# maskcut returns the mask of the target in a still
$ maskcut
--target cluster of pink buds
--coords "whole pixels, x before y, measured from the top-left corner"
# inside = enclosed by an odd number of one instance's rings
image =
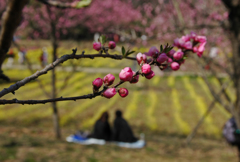
[[[96,51],[100,51],[101,49],[106,48],[105,46],[104,48],[100,42],[95,42],[94,44],[93,42],[93,47]],[[109,49],[114,49],[116,47],[116,43],[113,41],[109,41],[108,46]]]
[[[148,64],[147,63],[147,56],[145,54],[139,53],[138,53],[136,57],[138,63],[141,67],[141,69],[142,75],[144,75],[147,79],[151,79],[154,75],[155,77],[155,73],[151,70],[151,66]]]
[[[103,79],[99,78],[97,78],[92,82],[93,88],[94,93],[97,93],[104,83],[104,88],[106,88],[106,90],[102,93],[102,97],[103,96],[107,98],[111,98],[118,92],[121,97],[126,97],[128,94],[128,90],[126,88],[122,88],[108,87],[112,85],[115,79],[114,75],[110,74],[107,74]],[[128,77],[129,77],[129,74],[124,74]],[[131,74],[131,78],[133,75],[134,74]],[[133,80],[132,77],[131,80]]]
[[[110,87],[113,83],[116,78],[111,74],[106,75],[103,79],[97,78],[92,82],[93,86],[93,92],[101,95],[107,98],[112,98],[117,92],[122,97],[126,97],[129,93],[126,88],[116,88],[120,85],[125,82],[136,83],[139,81],[139,75],[141,75],[148,79],[154,78],[155,74],[152,70],[151,65],[158,66],[162,70],[163,70],[170,66],[172,70],[176,71],[180,68],[181,64],[183,64],[187,56],[187,52],[191,52],[196,53],[200,57],[202,56],[204,49],[205,51],[206,37],[204,36],[199,36],[192,32],[190,35],[186,35],[181,37],[174,40],[174,46],[178,48],[176,51],[170,46],[167,44],[164,48],[161,44],[159,51],[156,47],[151,47],[148,52],[144,54],[140,53],[137,54],[136,59],[141,68],[136,72],[132,71],[131,67],[124,67],[119,74],[120,82],[114,86]],[[98,51],[102,50],[106,52],[107,49],[114,49],[116,46],[115,42],[110,41],[107,47],[103,47],[100,42],[93,43],[93,48]],[[135,51],[128,51],[127,53],[123,47],[122,50],[123,58],[134,52]],[[99,92],[99,90],[104,83],[104,87],[103,90]],[[152,57],[148,60],[147,57]]]
[[[202,56],[204,49],[205,51],[205,47],[207,40],[208,39],[204,36],[200,36],[193,32],[190,33],[192,34],[188,34],[184,36],[183,36],[180,38],[175,39],[174,42],[174,46],[175,46],[181,49],[182,50],[187,50],[191,51],[195,53],[200,57]]]
[[[156,47],[151,47],[147,53],[143,54],[139,53],[137,56],[137,60],[140,65],[142,64],[142,72],[145,76],[145,77],[149,79],[155,74],[152,72],[147,75],[146,74],[146,67],[148,70],[150,66],[144,65],[147,61],[146,55],[151,57],[151,64],[153,64],[157,66],[162,70],[166,69],[169,65],[170,66],[172,70],[177,71],[175,70],[179,70],[180,66],[184,63],[186,56],[187,51],[190,51],[197,54],[200,58],[201,57],[205,49],[205,45],[207,40],[205,36],[201,36],[197,35],[193,32],[191,34],[183,36],[180,38],[175,39],[173,45],[179,49],[176,51],[171,48],[174,48],[167,45],[163,49],[162,45],[159,51]]]

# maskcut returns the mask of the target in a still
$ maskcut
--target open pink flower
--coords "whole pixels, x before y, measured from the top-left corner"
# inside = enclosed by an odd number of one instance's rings
[[[119,74],[119,78],[123,81],[131,81],[132,80],[133,72],[131,68],[129,67],[125,67],[124,70],[123,68]]]
[[[188,49],[186,50],[191,50],[193,46],[191,41],[188,41],[184,43],[183,48]]]
[[[94,44],[93,42],[93,47],[96,51],[100,51],[101,49],[101,43],[99,42],[95,42]]]
[[[92,85],[93,85],[95,90],[97,90],[102,86],[103,82],[104,81],[100,78],[96,78],[92,83]]]
[[[195,39],[196,42],[205,43],[207,40],[208,39],[204,36],[196,36]]]
[[[118,91],[119,95],[122,97],[126,97],[128,94],[129,93],[127,89],[125,88],[120,88]]]
[[[117,93],[115,88],[108,88],[105,92],[104,90],[103,96],[107,98],[111,98]]]
[[[110,74],[107,74],[103,79],[104,84],[107,86],[108,86],[112,85],[115,79],[114,75]]]
[[[143,74],[147,74],[151,72],[151,66],[148,64],[144,64],[141,68]]]
[[[139,64],[143,63],[141,62],[146,63],[147,59],[146,55],[141,53],[138,53],[136,57],[138,64]]]

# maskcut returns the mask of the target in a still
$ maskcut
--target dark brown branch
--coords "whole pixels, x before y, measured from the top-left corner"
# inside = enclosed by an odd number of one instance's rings
[[[207,110],[203,115],[193,130],[187,137],[186,139],[186,143],[189,144],[196,133],[200,126],[211,111],[214,107],[215,103],[217,102],[215,97],[209,106]],[[229,84],[230,83],[225,83],[221,86],[221,90],[217,93],[217,97],[220,97],[223,92],[224,90],[225,92],[225,90]]]
[[[70,59],[91,58],[89,59],[99,58],[97,57],[109,58],[118,60],[122,60],[124,57],[121,55],[114,54],[114,55],[97,54],[83,55],[82,54],[76,55],[76,53],[77,49],[75,49],[72,54],[67,54],[62,56],[58,59],[52,63],[48,65],[42,70],[38,71],[32,75],[12,85],[8,88],[3,89],[0,93],[0,97],[1,97],[11,92],[14,93],[14,91],[18,90],[19,88],[23,86],[27,83],[33,80],[34,80],[40,76],[47,73],[50,69],[51,70],[61,63],[62,63]],[[136,60],[136,58],[130,57],[126,57],[126,59],[135,60]]]
[[[28,104],[32,105],[35,104],[43,104],[51,102],[63,101],[67,101],[72,100],[74,101],[82,99],[91,99],[101,95],[103,95],[101,94],[109,88],[104,86],[102,90],[98,92],[94,92],[96,93],[86,95],[73,97],[69,97],[63,98],[62,96],[58,98],[47,99],[43,100],[19,100],[15,98],[16,99],[8,100],[4,100],[6,99],[0,100],[0,105],[11,104],[23,104],[21,105]],[[116,85],[115,85],[111,87],[116,88],[125,82],[125,81],[120,80]],[[140,75],[140,70],[139,70],[132,76],[135,77],[136,75]]]
[[[201,71],[203,75],[202,76],[202,77],[207,85],[212,95],[218,103],[222,105],[227,111],[231,113],[231,106],[224,104],[222,100],[221,99],[214,90],[210,83],[209,82],[206,75],[205,71],[203,70],[204,68],[202,64],[201,63],[198,58],[194,57],[197,62],[199,66],[199,68]],[[231,103],[230,105],[232,105]]]
[[[93,94],[90,94],[81,96],[71,97],[67,97],[65,98],[61,97],[52,99],[38,100],[20,100],[16,99],[8,100],[2,99],[4,100],[0,100],[0,105],[11,104],[23,104],[21,105],[28,104],[32,105],[35,104],[45,104],[50,102],[65,101],[70,101],[70,100],[74,101],[82,99],[91,99],[96,97],[97,96],[101,95],[101,93],[97,93]]]

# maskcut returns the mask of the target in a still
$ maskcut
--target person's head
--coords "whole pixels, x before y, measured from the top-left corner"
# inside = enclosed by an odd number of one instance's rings
[[[116,117],[122,117],[122,111],[121,110],[117,110],[116,113]]]
[[[100,118],[100,120],[104,122],[108,120],[109,116],[108,112],[106,111],[104,112],[103,112]]]

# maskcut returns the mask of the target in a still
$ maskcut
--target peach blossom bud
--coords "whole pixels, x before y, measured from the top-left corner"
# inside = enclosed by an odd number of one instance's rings
[[[192,46],[192,42],[189,41],[187,42],[183,45],[183,48],[190,50],[191,50],[193,45]]]
[[[200,58],[202,56],[203,52],[197,52],[197,54]]]
[[[181,37],[181,40],[184,42],[190,41],[191,37],[191,36],[187,34],[187,35]]]
[[[101,43],[99,42],[95,42],[94,44],[93,42],[93,47],[96,51],[100,51],[101,49]]]
[[[108,88],[107,90],[103,92],[103,96],[107,98],[111,98],[117,93],[115,88]]]
[[[162,63],[168,60],[168,58],[166,54],[164,53],[163,53],[159,55],[157,59],[157,62],[161,64]]]
[[[125,88],[120,88],[118,91],[119,95],[122,97],[126,97],[128,94],[128,90]]]
[[[168,58],[167,62],[170,63],[173,61],[171,58]]]
[[[103,79],[104,84],[107,86],[108,86],[112,85],[115,79],[115,77],[111,74],[107,74]]]
[[[144,76],[148,79],[150,79],[154,77],[155,75],[155,74],[151,69],[150,73],[149,73]]]
[[[191,38],[195,40],[196,35],[197,36],[195,32],[191,32],[190,35]]]
[[[173,57],[175,60],[179,60],[182,59],[183,55],[183,53],[181,49],[180,49],[174,53]]]
[[[177,38],[175,39],[174,40],[173,46],[179,47],[179,38]]]
[[[172,49],[173,50],[171,50],[166,54],[170,57],[174,56],[173,55],[176,51]]]
[[[116,43],[114,41],[110,41],[108,45],[109,49],[114,49],[116,47]]]
[[[94,88],[94,90],[97,90],[102,86],[103,82],[101,78],[96,78],[92,83],[92,84]]]
[[[130,83],[134,84],[132,83],[137,83],[139,80],[139,75],[137,75],[135,76],[134,76],[130,82]],[[133,71],[133,75],[137,74]]]
[[[171,69],[175,71],[179,69],[180,67],[179,63],[175,62],[172,62],[171,65]]]
[[[139,64],[143,63],[141,62],[146,63],[147,59],[146,55],[141,53],[138,53],[136,57],[138,64]]]
[[[196,53],[198,51],[198,47],[194,46],[193,48],[193,52]]]
[[[154,46],[150,48],[148,54],[146,55],[153,57],[157,57],[157,56],[159,53],[158,49]]]
[[[144,64],[141,68],[143,74],[147,74],[151,72],[151,66],[148,64]]]
[[[119,78],[123,81],[131,81],[132,80],[133,72],[131,68],[129,67],[125,67],[124,70],[123,68],[119,74]]]

